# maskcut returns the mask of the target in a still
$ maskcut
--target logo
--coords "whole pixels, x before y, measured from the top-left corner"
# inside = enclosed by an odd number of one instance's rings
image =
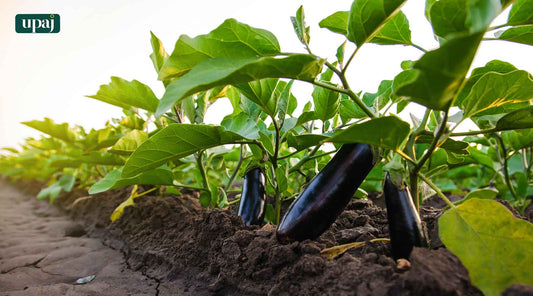
[[[17,33],[58,33],[60,30],[60,16],[57,14],[17,14],[15,18],[15,28]]]

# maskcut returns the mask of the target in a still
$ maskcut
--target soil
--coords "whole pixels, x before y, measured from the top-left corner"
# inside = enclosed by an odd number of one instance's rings
[[[340,244],[389,237],[385,210],[376,206],[369,200],[353,200],[328,231],[314,241],[297,242],[287,245],[280,245],[275,238],[275,228],[271,225],[246,227],[236,215],[236,208],[206,211],[199,203],[197,193],[184,190],[183,195],[145,196],[138,198],[134,206],[127,207],[119,220],[111,223],[109,218],[114,208],[126,198],[130,188],[85,197],[82,191],[64,194],[55,203],[83,228],[83,237],[100,238],[106,246],[122,253],[124,271],[148,279],[144,282],[138,280],[139,285],[149,287],[148,282],[155,286],[156,291],[145,295],[483,295],[470,282],[467,271],[453,254],[444,247],[438,238],[437,219],[443,213],[439,208],[427,207],[422,208],[422,217],[427,227],[431,248],[414,248],[410,259],[411,269],[403,272],[396,269],[396,263],[390,258],[389,243],[368,243],[363,248],[349,251],[335,259],[326,259],[319,254],[322,249]],[[533,287],[514,285],[505,291],[503,295],[533,295]],[[90,287],[96,284],[96,280],[82,287]],[[112,295],[129,295],[125,292]]]

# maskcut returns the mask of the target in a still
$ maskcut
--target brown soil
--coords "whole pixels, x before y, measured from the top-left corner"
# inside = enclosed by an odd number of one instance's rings
[[[415,248],[411,256],[411,269],[404,272],[397,271],[391,258],[388,243],[374,243],[357,250],[352,250],[333,260],[323,258],[318,252],[324,248],[355,241],[362,241],[389,236],[385,210],[375,206],[368,200],[353,200],[328,231],[315,241],[296,242],[288,245],[280,245],[275,238],[275,228],[270,225],[259,227],[245,227],[236,214],[235,208],[205,211],[198,202],[197,193],[185,192],[180,196],[145,196],[138,199],[137,204],[126,208],[123,215],[118,221],[110,223],[109,217],[115,207],[127,197],[129,189],[124,189],[83,198],[80,192],[64,195],[56,202],[84,227],[90,236],[102,238],[104,244],[122,252],[130,272],[137,272],[158,283],[156,295],[482,295],[480,291],[471,285],[467,271],[453,254],[443,247],[437,235],[437,218],[442,214],[439,209],[428,207],[423,209],[423,219],[426,223],[431,243],[431,249]],[[504,295],[532,295],[528,287],[516,285],[506,291]]]

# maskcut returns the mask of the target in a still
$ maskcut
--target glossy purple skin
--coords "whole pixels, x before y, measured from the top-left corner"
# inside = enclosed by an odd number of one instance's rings
[[[311,181],[298,198],[294,201],[285,214],[278,227],[276,236],[279,242],[286,243],[297,240],[315,239],[328,229],[338,216],[344,209],[360,185],[373,167],[373,155],[371,145],[355,143],[357,144],[344,144],[326,166]]]
[[[400,190],[391,180],[388,173],[385,179],[383,192],[384,192],[387,210],[387,216],[389,227],[389,234],[391,242],[392,255],[395,260],[402,259],[409,259],[412,250],[414,246],[421,247],[426,246],[421,225],[421,221],[410,194],[407,188]]]
[[[265,189],[265,177],[260,168],[254,168],[245,173],[240,203],[238,213],[242,220],[247,226],[254,225],[259,225],[263,224],[265,200],[266,196]]]

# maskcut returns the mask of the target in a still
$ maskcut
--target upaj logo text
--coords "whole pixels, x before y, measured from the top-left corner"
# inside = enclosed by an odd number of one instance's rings
[[[58,33],[60,30],[60,16],[57,14],[17,14],[15,18],[15,28],[17,33]]]

